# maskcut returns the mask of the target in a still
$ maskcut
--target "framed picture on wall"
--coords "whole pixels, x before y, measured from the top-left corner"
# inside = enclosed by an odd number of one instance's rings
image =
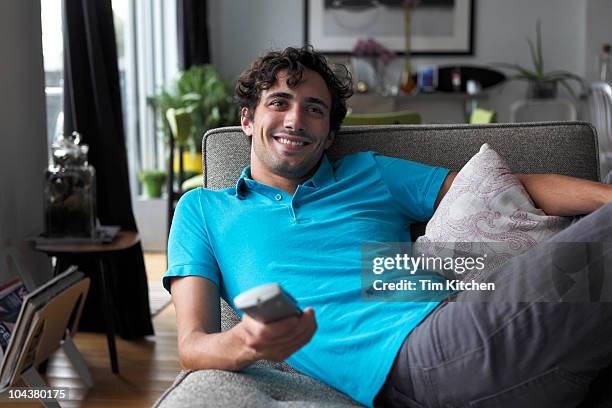
[[[371,37],[389,49],[400,54],[405,54],[405,14],[402,0],[305,0],[305,43],[313,45],[318,51],[329,54],[349,54],[358,40]],[[412,10],[411,27],[411,55],[473,55],[474,0],[422,0],[419,6]]]

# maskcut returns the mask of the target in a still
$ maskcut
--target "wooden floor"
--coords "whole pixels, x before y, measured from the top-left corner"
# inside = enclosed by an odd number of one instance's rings
[[[58,351],[49,362],[46,378],[47,383],[53,387],[70,387],[70,400],[60,401],[61,407],[94,407],[98,408],[119,407],[150,407],[166,388],[170,386],[180,369],[177,358],[176,334],[174,309],[171,303],[152,320],[156,334],[137,341],[128,341],[116,337],[119,362],[120,375],[114,376],[111,371],[105,334],[77,333],[74,340],[86,361],[93,379],[94,385],[90,390],[85,388],[78,375],[62,351]],[[165,270],[165,254],[145,254],[148,279],[152,281],[160,279]],[[18,408],[41,407],[39,403],[11,403]],[[8,400],[2,400],[0,406],[8,406]]]

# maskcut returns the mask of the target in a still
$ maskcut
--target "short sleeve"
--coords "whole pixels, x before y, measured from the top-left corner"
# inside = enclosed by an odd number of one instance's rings
[[[178,202],[173,218],[168,243],[168,269],[163,278],[163,285],[170,293],[170,281],[172,277],[197,276],[209,279],[219,288],[220,270],[213,252],[202,207],[202,199],[203,189],[195,189],[185,194]]]
[[[432,217],[437,196],[443,183],[449,172],[447,169],[396,158],[375,154],[374,157],[382,177],[392,196],[397,202],[404,213],[414,221],[426,221]]]

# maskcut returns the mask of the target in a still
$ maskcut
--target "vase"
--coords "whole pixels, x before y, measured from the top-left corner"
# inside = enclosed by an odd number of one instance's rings
[[[407,94],[411,94],[415,92],[417,87],[416,76],[413,75],[410,56],[411,48],[411,29],[412,9],[409,7],[405,7],[404,11],[405,29],[405,56],[404,63],[400,79],[400,88],[403,93]]]
[[[84,237],[91,238],[95,237],[96,197],[95,169],[87,162],[88,146],[80,144],[80,136],[75,132],[70,136],[66,137],[59,135],[52,145],[53,153],[53,162],[45,172],[44,201],[45,235],[51,237]]]
[[[527,93],[527,97],[530,99],[548,99],[557,97],[558,90],[557,81],[529,81]]]
[[[362,55],[354,57],[351,60],[353,81],[357,91],[361,93],[373,91],[376,92],[381,92],[384,86],[383,85],[384,65],[381,58],[377,56]]]
[[[143,185],[144,195],[148,198],[158,198],[162,197],[162,190],[165,180],[161,181],[157,180],[144,180]]]

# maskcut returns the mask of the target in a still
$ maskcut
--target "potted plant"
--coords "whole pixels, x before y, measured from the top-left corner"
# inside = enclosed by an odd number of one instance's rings
[[[142,184],[144,188],[144,193],[147,198],[160,198],[162,195],[162,188],[166,180],[167,173],[163,170],[144,170],[139,172],[139,179]]]
[[[541,24],[539,19],[536,25],[536,40],[535,45],[531,38],[527,38],[533,64],[533,69],[526,68],[517,64],[501,63],[493,64],[499,67],[504,68],[517,73],[509,77],[508,79],[524,80],[528,81],[528,86],[527,97],[534,99],[553,98],[557,96],[558,88],[559,83],[577,100],[576,94],[570,83],[572,81],[580,87],[582,94],[586,88],[583,79],[579,76],[564,70],[558,70],[545,72],[544,67],[542,45]]]
[[[181,71],[178,78],[169,89],[163,89],[157,94],[148,99],[149,104],[153,106],[162,117],[164,135],[168,136],[171,130],[177,143],[185,148],[183,159],[187,171],[201,172],[201,138],[206,131],[213,128],[238,124],[238,110],[232,100],[230,88],[223,80],[214,65],[210,64],[194,66],[185,71]],[[177,158],[174,163],[178,163]]]

